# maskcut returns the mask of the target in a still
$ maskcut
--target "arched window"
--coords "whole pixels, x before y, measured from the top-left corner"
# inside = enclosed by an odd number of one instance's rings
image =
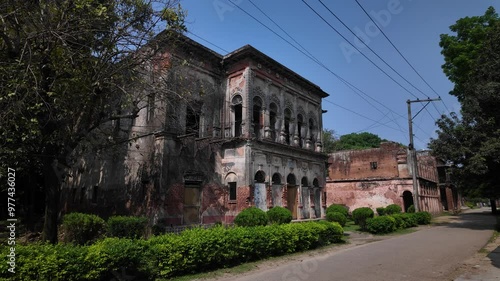
[[[285,140],[287,144],[290,144],[290,129],[291,113],[290,109],[286,108],[284,114],[284,122]]]
[[[271,134],[271,138],[274,142],[276,139],[276,133],[277,127],[276,129],[277,117],[278,108],[277,105],[275,103],[271,103],[269,109],[269,113]]]
[[[299,147],[303,147],[302,136],[303,122],[303,116],[300,114],[298,114],[297,119],[297,132],[299,140]]]
[[[272,179],[272,183],[273,185],[277,185],[281,184],[281,175],[279,173],[275,173],[274,175],[273,173]]]
[[[303,177],[301,180],[301,183],[302,187],[308,187],[308,181],[307,177]]]
[[[229,199],[230,201],[234,201],[237,200],[237,175],[233,173],[228,173],[225,180],[227,185],[229,189]]]
[[[290,185],[296,185],[296,179],[294,174],[289,174],[287,177],[287,184]]]
[[[316,177],[313,181],[313,187],[319,187],[319,182],[317,178]]]
[[[239,95],[233,96],[232,103],[234,118],[234,137],[238,137],[242,135],[242,97]]]
[[[264,183],[265,181],[265,173],[262,171],[258,171],[255,175],[254,181],[257,183]]]
[[[263,124],[262,119],[262,101],[260,97],[254,97],[253,102],[253,117],[252,119],[254,135],[256,138],[260,138],[260,131],[262,127]]]
[[[309,120],[309,136],[311,141],[315,141],[316,133],[316,125],[313,119],[311,117]]]

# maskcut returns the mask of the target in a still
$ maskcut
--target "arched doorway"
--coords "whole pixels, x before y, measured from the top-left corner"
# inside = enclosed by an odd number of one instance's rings
[[[254,181],[254,199],[255,205],[256,207],[265,211],[267,210],[266,198],[267,198],[266,194],[265,179],[265,174],[263,171],[259,171],[255,174]]]
[[[321,216],[321,189],[319,186],[319,182],[317,178],[316,177],[313,181],[314,195],[314,209],[316,218],[320,218]]]
[[[297,190],[296,179],[294,174],[289,174],[287,177],[287,207],[292,213],[292,217],[293,219],[297,219]]]
[[[310,218],[310,199],[309,186],[307,177],[303,177],[301,180],[301,186],[302,204],[303,208],[302,209],[302,218]]]
[[[281,183],[281,175],[278,173],[274,173],[272,177],[272,198],[273,206],[283,206],[282,198],[283,192],[283,191]]]
[[[403,193],[403,197],[404,207],[405,212],[407,212],[409,207],[414,204],[413,197],[413,196],[412,192],[408,191],[404,191]]]

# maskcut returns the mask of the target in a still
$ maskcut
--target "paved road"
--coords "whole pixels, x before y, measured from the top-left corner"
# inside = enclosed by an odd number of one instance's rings
[[[278,267],[257,272],[253,272],[237,277],[233,276],[226,280],[243,281],[301,281],[306,280],[323,281],[340,280],[344,281],[355,280],[368,280],[372,281],[381,280],[406,280],[410,281],[437,280],[454,280],[454,274],[461,263],[474,254],[487,243],[492,234],[495,223],[495,218],[489,214],[487,209],[479,209],[459,216],[449,223],[439,226],[428,227],[413,233],[346,249],[318,256],[305,258],[301,261],[290,262]]]

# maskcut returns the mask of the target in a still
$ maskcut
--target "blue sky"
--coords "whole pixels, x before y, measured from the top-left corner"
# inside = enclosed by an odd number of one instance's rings
[[[467,16],[483,15],[490,5],[500,12],[500,3],[496,0],[441,0],[437,1],[423,0],[357,0],[377,22],[387,36],[429,85],[432,89],[416,74],[391,45],[354,0],[322,1],[347,26],[365,40],[366,44],[400,74],[395,73],[361,43],[317,0],[304,0],[348,40],[403,87],[394,82],[342,38],[301,0],[182,0],[181,4],[188,12],[187,22],[188,36],[221,54],[226,54],[248,43],[317,85],[331,96],[323,100],[323,109],[329,111],[323,115],[324,128],[333,129],[339,135],[365,131],[376,134],[383,138],[405,144],[409,144],[407,113],[407,100],[441,97],[443,101],[430,104],[414,119],[415,145],[417,149],[425,149],[431,137],[435,137],[436,121],[442,113],[460,110],[460,104],[449,93],[453,86],[442,72],[441,66],[444,62],[439,45],[439,36],[443,33],[450,33],[449,28],[457,19]],[[250,14],[301,50],[300,52],[244,12]],[[330,72],[335,73],[363,92],[353,90]],[[415,115],[422,107],[423,103],[414,103],[411,108]],[[302,53],[309,53],[321,63],[317,63]],[[275,25],[272,21],[278,24],[292,39]],[[267,18],[259,9],[272,19]],[[407,83],[400,75],[412,84]]]

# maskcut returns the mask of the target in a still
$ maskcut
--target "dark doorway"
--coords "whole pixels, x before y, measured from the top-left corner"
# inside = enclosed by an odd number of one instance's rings
[[[414,204],[412,192],[408,191],[404,191],[403,194],[404,208],[405,212],[407,212],[409,207],[413,205]]]
[[[295,176],[293,174],[289,174],[287,177],[287,207],[292,213],[292,217],[293,219],[297,219],[297,203],[298,199],[297,195],[298,188],[297,188]]]

